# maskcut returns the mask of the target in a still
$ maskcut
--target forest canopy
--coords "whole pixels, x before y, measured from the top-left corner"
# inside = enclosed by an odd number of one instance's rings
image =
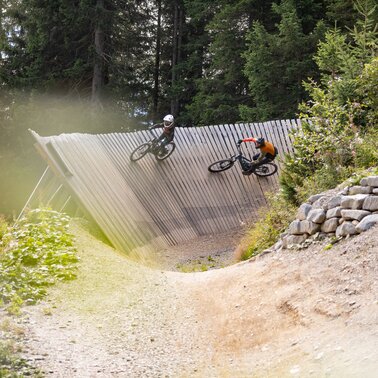
[[[74,100],[119,114],[124,119],[128,118],[134,127],[143,127],[146,123],[160,120],[164,114],[172,112],[183,125],[199,125],[229,123],[240,121],[262,121],[274,118],[296,117],[298,104],[307,97],[302,82],[310,77],[315,80],[319,78],[319,71],[313,59],[319,41],[323,40],[327,30],[337,28],[345,31],[353,28],[360,17],[352,0],[223,0],[219,1],[193,0],[114,0],[1,0],[0,57],[0,83],[3,93],[1,100],[4,107],[22,94],[16,101],[30,101],[38,95]]]
[[[35,176],[36,164],[31,158],[33,149],[27,129],[32,128],[43,136],[66,132],[109,132],[142,129],[170,113],[174,115],[179,126],[194,126],[242,122],[260,122],[272,119],[296,118],[300,113],[314,116],[314,110],[298,110],[299,105],[309,103],[318,95],[317,85],[328,92],[330,79],[334,84],[332,98],[344,104],[357,92],[355,78],[361,74],[366,63],[375,68],[378,10],[374,0],[206,0],[0,0],[0,168],[2,172],[2,187]],[[365,96],[371,107],[376,105],[375,91],[366,80],[366,89],[372,96]],[[0,198],[0,210],[8,212],[17,207],[11,202],[6,204]],[[338,83],[341,76],[349,79]],[[360,32],[358,41],[352,36]]]

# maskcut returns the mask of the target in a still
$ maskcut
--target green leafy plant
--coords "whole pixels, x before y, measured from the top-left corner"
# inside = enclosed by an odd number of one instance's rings
[[[377,165],[377,110],[378,98],[376,89],[378,84],[378,63],[376,55],[378,49],[376,24],[374,17],[377,8],[375,2],[368,0],[364,2],[356,1],[354,6],[360,15],[360,19],[353,30],[349,30],[349,34],[343,34],[337,29],[326,32],[324,41],[319,42],[317,54],[314,59],[322,73],[320,83],[310,80],[303,84],[311,99],[299,106],[302,127],[293,133],[294,155],[285,157],[285,166],[280,180],[284,195],[289,202],[299,205],[304,196],[337,186],[356,169]]]
[[[353,168],[344,167],[342,166],[336,167],[332,165],[325,165],[314,173],[312,176],[310,176],[303,180],[302,185],[296,188],[297,192],[296,195],[299,203],[305,202],[311,195],[321,193],[327,190],[335,188],[339,184],[345,181],[353,172]]]
[[[363,134],[363,137],[359,141],[359,142],[355,144],[355,148],[353,152],[354,154],[355,166],[358,168],[367,168],[371,167],[378,166],[378,128],[370,128],[367,132]]]
[[[37,209],[31,211],[23,218],[19,222],[15,223],[3,237],[1,241],[0,268],[0,300],[10,313],[17,314],[22,304],[33,304],[45,295],[47,287],[59,281],[75,279],[78,259],[76,255],[73,236],[68,232],[69,216],[47,209]]]
[[[277,195],[268,196],[268,207],[259,210],[259,219],[253,226],[248,233],[243,243],[245,245],[242,249],[238,258],[244,260],[257,255],[274,244],[277,240],[279,236],[287,227],[294,218],[296,210],[295,206],[286,201],[281,192]]]

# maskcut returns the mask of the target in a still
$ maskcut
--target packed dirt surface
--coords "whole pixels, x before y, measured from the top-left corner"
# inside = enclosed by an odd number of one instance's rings
[[[16,320],[25,328],[24,355],[31,363],[40,367],[48,377],[236,377],[377,377],[378,363],[378,229],[341,241],[329,249],[325,248],[327,242],[302,250],[288,250],[267,254],[251,260],[223,268],[193,273],[152,269],[132,261],[95,239],[80,227],[73,225],[73,231],[76,235],[81,260],[77,280],[54,287],[49,293],[48,299],[38,305],[26,308],[24,316]]]

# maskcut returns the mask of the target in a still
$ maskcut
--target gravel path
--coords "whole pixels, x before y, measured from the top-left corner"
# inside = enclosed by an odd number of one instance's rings
[[[26,309],[24,317],[14,320],[25,328],[24,353],[26,358],[43,369],[48,377],[207,377],[375,377],[378,366],[378,234],[377,229],[339,243],[326,252],[321,244],[302,251],[283,251],[224,268],[198,273],[184,273],[152,269],[130,261],[109,247],[95,240],[82,229],[75,227],[81,260],[79,279],[53,288],[45,302]]]

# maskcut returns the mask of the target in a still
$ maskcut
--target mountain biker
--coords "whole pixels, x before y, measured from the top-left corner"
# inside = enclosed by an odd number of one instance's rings
[[[166,151],[165,146],[169,143],[174,140],[174,134],[175,124],[173,115],[169,114],[163,118],[163,122],[158,124],[153,125],[148,128],[150,130],[157,128],[163,128],[162,134],[156,139],[156,142],[161,142],[161,152],[162,156]]]
[[[252,159],[256,162],[246,165],[242,165],[242,173],[245,175],[249,175],[254,172],[257,167],[266,163],[271,162],[275,159],[278,153],[277,149],[271,142],[267,141],[262,137],[256,139],[252,137],[250,138],[246,138],[238,140],[238,145],[244,142],[254,142],[256,148],[260,150],[260,152],[254,155]]]

